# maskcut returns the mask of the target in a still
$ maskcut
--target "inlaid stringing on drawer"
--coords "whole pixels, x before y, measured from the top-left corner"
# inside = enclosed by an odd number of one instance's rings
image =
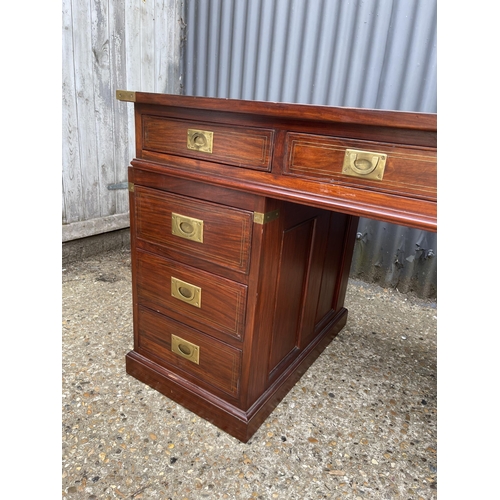
[[[186,373],[196,378],[201,385],[216,387],[232,397],[237,397],[239,392],[239,383],[241,368],[241,351],[174,320],[140,306],[138,315],[139,343],[139,349],[147,351],[160,358],[163,364],[174,370]],[[181,346],[197,349],[195,360],[191,359],[189,355],[180,355],[176,351],[176,338],[180,340]],[[214,366],[218,367],[214,371]]]
[[[183,260],[183,256],[188,255],[247,274],[249,266],[251,244],[251,233],[254,213],[237,209],[140,186],[135,187],[135,213],[137,238],[164,247],[165,251],[173,251],[177,260]],[[182,224],[192,224],[192,232],[186,227]]]
[[[155,255],[137,250],[137,295],[139,303],[163,314],[171,316],[180,321],[196,328],[205,330],[210,334],[223,340],[227,340],[227,336],[239,340],[243,338],[247,291],[247,286],[243,284]]]
[[[271,129],[223,125],[215,123],[195,122],[164,117],[143,115],[143,150],[197,158],[257,170],[270,171],[271,167],[272,149],[274,141],[274,130]]]
[[[287,133],[284,174],[334,183],[359,186],[364,189],[399,194],[411,197],[435,200],[437,195],[437,160],[435,150],[391,144],[295,133]],[[357,173],[351,165],[356,162],[356,156],[367,162],[371,162],[373,168],[366,170],[364,176],[361,168]],[[377,174],[375,169],[378,160],[383,169]],[[348,157],[354,155],[352,163]]]

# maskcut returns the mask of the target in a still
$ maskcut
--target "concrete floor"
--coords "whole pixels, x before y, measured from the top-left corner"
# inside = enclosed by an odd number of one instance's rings
[[[132,326],[130,252],[120,249],[67,264],[63,270],[62,498],[71,499],[265,499],[401,499],[428,500],[437,498],[437,469],[436,304],[356,281],[350,281],[346,302],[349,313],[347,325],[289,393],[248,443],[243,444],[125,373],[125,354],[133,347]]]

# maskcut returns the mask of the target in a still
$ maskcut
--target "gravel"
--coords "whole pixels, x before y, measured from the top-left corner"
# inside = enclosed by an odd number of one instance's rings
[[[244,444],[125,373],[125,354],[133,348],[130,261],[130,252],[121,250],[109,252],[68,265],[63,269],[62,300],[63,345],[62,350],[62,497],[71,500],[114,499],[287,499],[400,499],[429,500],[437,498],[437,350],[436,343],[437,307],[434,303],[350,279],[346,300],[349,316],[346,326],[278,406],[248,443]]]

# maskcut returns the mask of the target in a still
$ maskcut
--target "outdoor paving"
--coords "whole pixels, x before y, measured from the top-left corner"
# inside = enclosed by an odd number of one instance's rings
[[[112,251],[65,266],[62,273],[62,338],[62,498],[74,500],[113,499],[246,499],[380,499],[429,500],[437,498],[437,389],[436,304],[358,281],[350,280],[346,300],[349,316],[346,326],[278,406],[248,443],[244,444],[125,373],[125,354],[133,348],[130,251]]]

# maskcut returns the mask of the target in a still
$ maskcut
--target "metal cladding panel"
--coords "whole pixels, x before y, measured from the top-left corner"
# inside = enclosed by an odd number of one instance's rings
[[[395,110],[437,112],[436,58],[437,30],[437,0],[210,0],[186,0],[183,94],[189,95]],[[362,235],[356,244],[351,275],[428,298],[436,298],[436,234],[361,218],[358,232]]]

